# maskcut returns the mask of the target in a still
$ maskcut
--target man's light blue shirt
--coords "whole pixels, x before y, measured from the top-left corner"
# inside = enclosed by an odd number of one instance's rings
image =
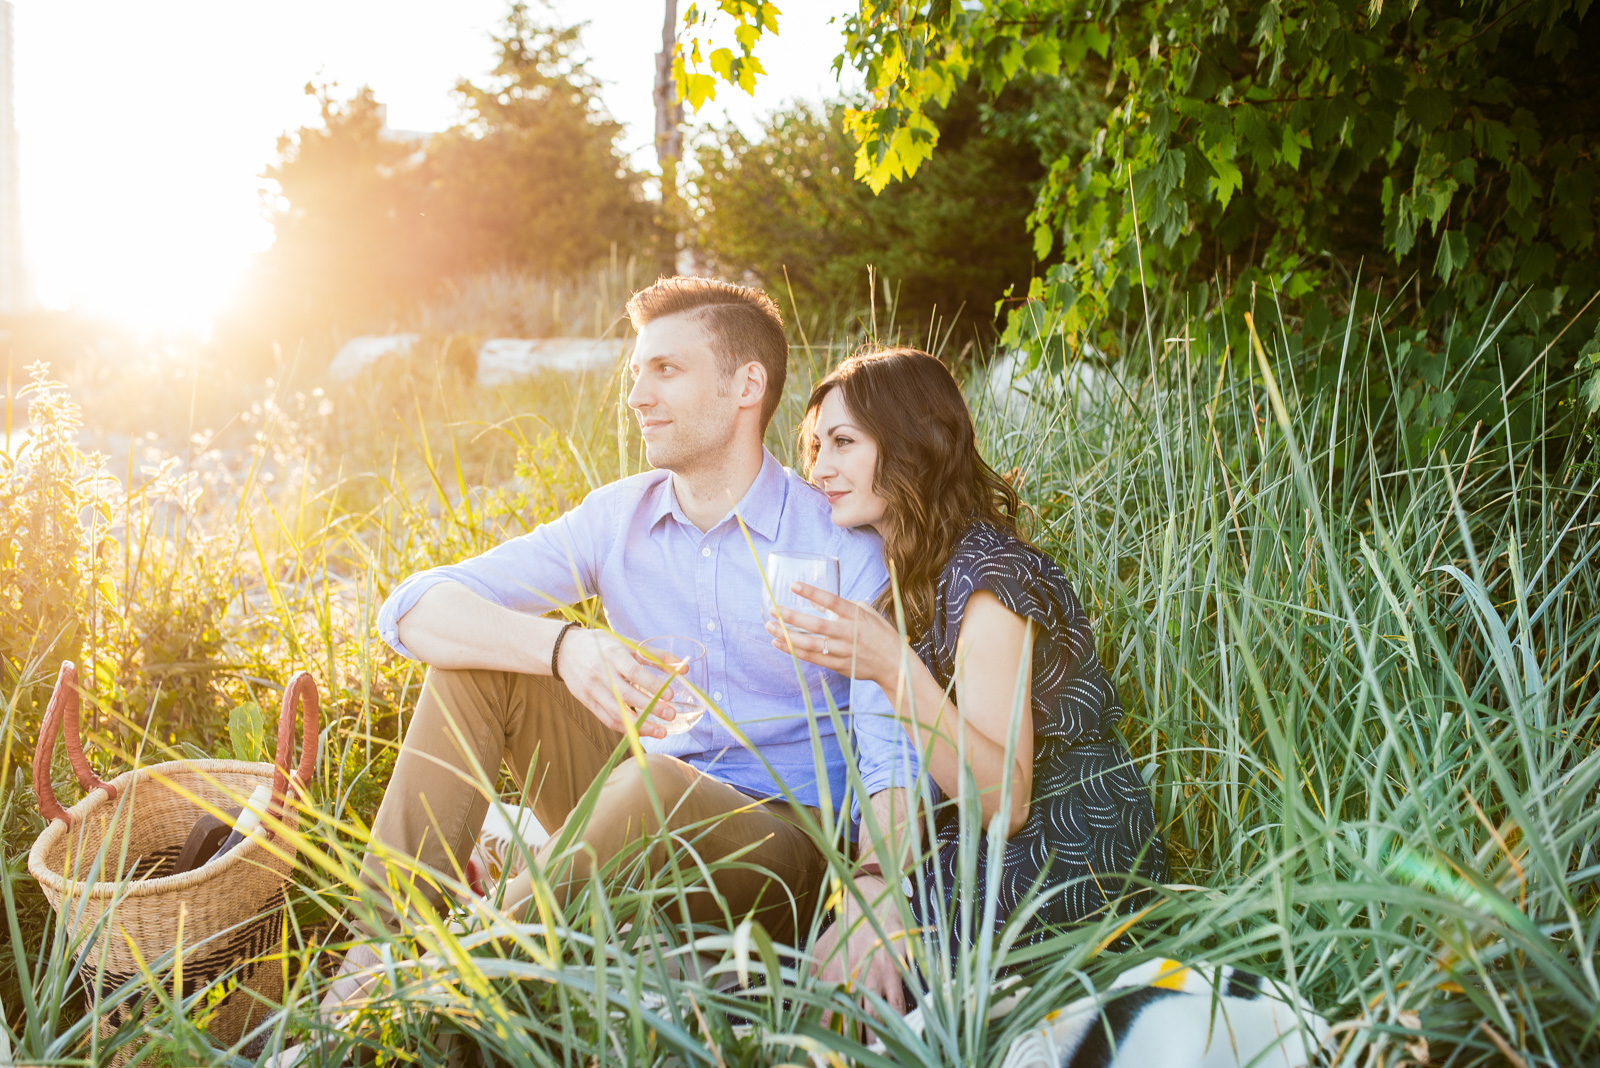
[[[870,603],[888,582],[879,538],[869,531],[834,527],[826,497],[766,452],[762,468],[744,497],[721,521],[703,533],[682,513],[668,471],[648,471],[596,489],[574,510],[471,560],[414,574],[393,591],[378,613],[379,635],[398,652],[412,656],[399,639],[398,622],[430,587],[455,581],[495,604],[521,612],[543,613],[599,594],[612,630],[635,641],[666,634],[693,635],[706,645],[711,701],[760,753],[748,751],[712,711],[687,733],[642,741],[646,750],[675,756],[741,790],[761,798],[783,795],[763,761],[802,804],[821,805],[823,798],[816,772],[819,758],[827,773],[829,806],[838,811],[848,779],[844,753],[830,716],[828,694],[851,730],[863,784],[868,795],[888,787],[913,787],[918,766],[915,752],[880,688],[801,662],[774,648],[764,626],[761,567],[770,551],[822,553],[840,558],[842,596]]]

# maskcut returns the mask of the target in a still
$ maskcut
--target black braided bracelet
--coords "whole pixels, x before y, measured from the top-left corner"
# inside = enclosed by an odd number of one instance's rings
[[[576,621],[568,621],[558,633],[553,646],[550,661],[551,674],[556,681],[563,681],[558,665],[559,654],[563,641],[569,630],[579,625]]]

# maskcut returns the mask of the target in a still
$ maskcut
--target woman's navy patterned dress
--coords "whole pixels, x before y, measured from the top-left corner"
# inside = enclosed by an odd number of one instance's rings
[[[1156,881],[1166,879],[1165,850],[1157,831],[1151,797],[1116,729],[1123,711],[1113,685],[1096,652],[1088,619],[1061,567],[1048,555],[988,523],[975,523],[961,539],[940,577],[932,628],[913,648],[944,687],[949,687],[955,663],[957,641],[967,601],[977,590],[989,590],[1008,610],[1034,622],[1031,703],[1034,735],[1033,792],[1027,822],[1005,844],[997,896],[997,929],[1034,887],[1058,888],[1030,923],[1025,941],[1081,920],[1126,892],[1119,876],[1132,873]],[[944,801],[938,813],[938,841],[927,871],[927,893],[936,906],[944,898],[944,917],[922,916],[923,923],[955,924],[961,915],[957,871],[959,823],[954,802]],[[986,890],[987,842],[979,838],[976,882],[967,901],[974,921],[981,916]]]

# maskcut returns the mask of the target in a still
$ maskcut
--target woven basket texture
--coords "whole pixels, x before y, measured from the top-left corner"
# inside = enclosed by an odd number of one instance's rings
[[[223,857],[186,873],[170,874],[196,818],[242,805],[257,786],[273,784],[274,764],[211,760],[166,762],[128,771],[110,782],[115,797],[97,788],[69,810],[70,824],[54,820],[35,842],[28,864],[73,941],[83,941],[82,973],[91,992],[108,994],[147,969],[160,973],[167,989],[185,996],[238,969],[237,987],[216,1005],[206,1007],[210,1037],[226,1046],[262,1020],[283,994],[283,960],[270,957],[281,944],[286,888],[294,862],[295,805],[280,819],[269,816],[263,824],[272,834],[255,834]],[[122,1004],[101,1020],[102,1034],[111,1032],[136,1009]],[[157,966],[169,954],[174,961]]]

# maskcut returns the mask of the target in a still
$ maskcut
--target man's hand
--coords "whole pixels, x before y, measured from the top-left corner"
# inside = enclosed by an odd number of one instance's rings
[[[639,662],[628,645],[603,631],[574,628],[567,632],[560,646],[558,664],[562,679],[569,690],[602,724],[619,733],[624,733],[623,714],[641,711],[655,702],[649,717],[637,721],[639,735],[658,738],[666,736],[665,722],[674,719],[677,711],[671,700],[675,695],[668,675],[653,667]]]
[[[904,955],[905,928],[901,918],[904,901],[897,889],[892,891],[880,877],[860,874],[854,882],[861,899],[872,905],[872,912],[890,942],[886,947],[870,919],[862,913],[860,903],[855,895],[845,893],[836,922],[819,936],[813,951],[813,972],[823,982],[842,983],[850,993],[870,991],[883,998],[896,1013],[904,1015],[907,1010],[902,974],[895,961]],[[862,1004],[872,1010],[864,999]]]

